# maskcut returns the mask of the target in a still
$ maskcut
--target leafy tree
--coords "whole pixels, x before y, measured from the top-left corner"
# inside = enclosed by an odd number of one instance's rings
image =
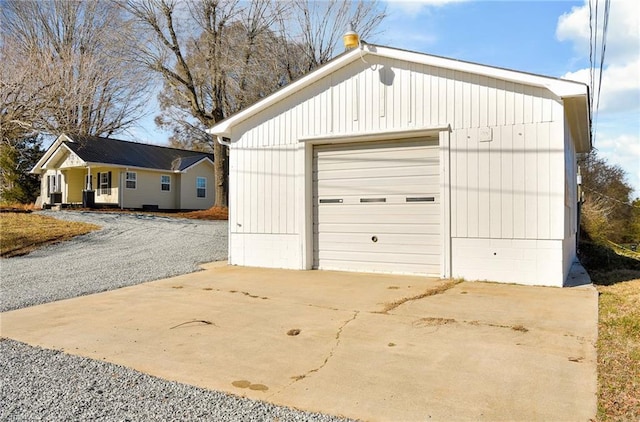
[[[29,174],[29,172],[43,153],[42,146],[42,142],[37,135],[21,138],[14,142],[9,142],[3,139],[0,145],[0,201],[10,203],[33,203],[39,194],[40,186],[38,176]]]
[[[599,242],[609,240],[619,243],[631,240],[632,234],[631,226],[632,218],[632,207],[630,196],[632,189],[625,179],[625,172],[620,166],[610,164],[603,158],[598,156],[595,150],[580,161],[585,202],[582,208],[582,226],[591,239]]]
[[[636,243],[640,242],[640,198],[636,198],[632,203],[631,214],[630,231],[630,235],[631,241],[636,242]]]

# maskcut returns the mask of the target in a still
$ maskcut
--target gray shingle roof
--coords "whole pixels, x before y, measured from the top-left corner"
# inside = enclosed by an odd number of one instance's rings
[[[110,164],[124,166],[165,170],[183,170],[203,159],[208,158],[212,161],[214,160],[213,154],[146,144],[124,141],[116,139],[89,136],[69,135],[67,136],[75,142],[62,142],[85,162]]]

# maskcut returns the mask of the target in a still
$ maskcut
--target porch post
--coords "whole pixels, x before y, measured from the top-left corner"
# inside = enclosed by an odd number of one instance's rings
[[[85,190],[92,190],[92,183],[91,174],[91,170],[90,166],[87,166],[87,175],[85,185]]]

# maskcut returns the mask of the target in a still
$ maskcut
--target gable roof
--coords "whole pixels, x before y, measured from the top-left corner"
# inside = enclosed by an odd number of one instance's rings
[[[46,165],[47,161],[61,148],[65,148],[71,151],[87,164],[101,164],[122,167],[172,171],[183,171],[203,160],[209,160],[212,164],[214,159],[213,154],[201,152],[126,141],[116,139],[91,136],[69,135],[61,134],[34,167],[31,173],[40,173]]]
[[[341,68],[357,60],[364,60],[367,55],[378,56],[480,75],[527,85],[546,88],[563,100],[569,121],[569,125],[575,140],[578,152],[591,150],[589,95],[588,86],[583,83],[475,63],[377,45],[362,43],[361,47],[350,50],[338,56],[301,78],[284,87],[247,108],[238,112],[208,129],[208,133],[221,137],[232,138],[233,128],[246,120],[291,95],[309,86],[319,80]]]

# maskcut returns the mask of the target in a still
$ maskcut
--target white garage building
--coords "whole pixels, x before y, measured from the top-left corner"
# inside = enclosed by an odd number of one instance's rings
[[[539,285],[562,286],[576,257],[577,205],[576,154],[591,150],[588,88],[585,84],[367,44],[340,56],[301,79],[212,127],[209,132],[230,143],[229,262],[233,265],[299,269],[319,269],[410,274]]]

